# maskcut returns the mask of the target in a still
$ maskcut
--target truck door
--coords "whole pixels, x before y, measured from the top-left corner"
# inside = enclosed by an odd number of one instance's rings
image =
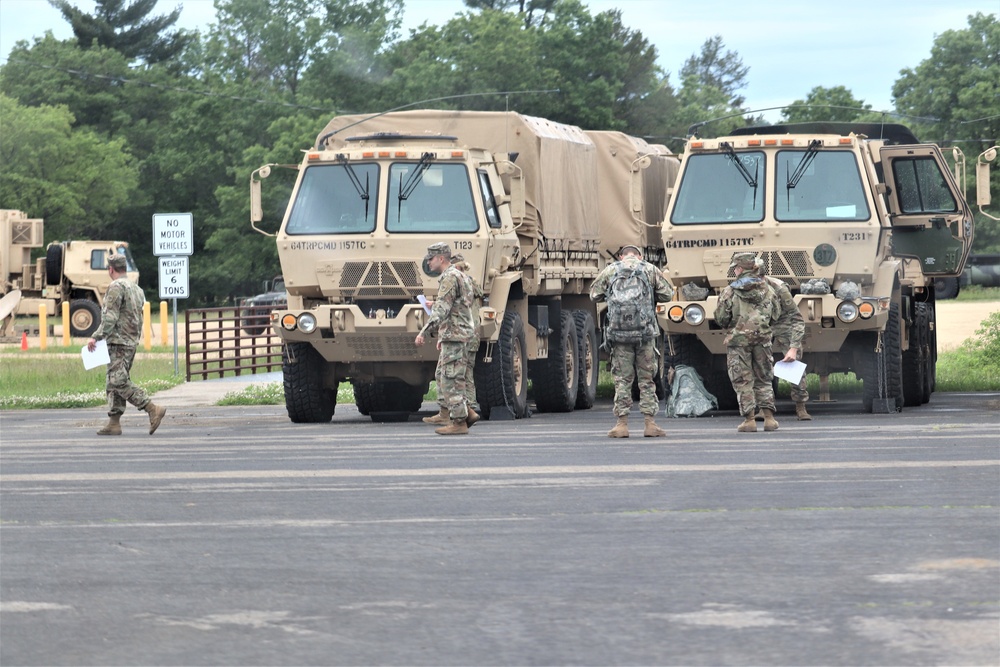
[[[972,214],[937,145],[904,145],[883,147],[879,151],[885,182],[888,188],[887,198],[891,217],[892,233],[892,251],[895,256],[918,258],[924,275],[937,277],[958,276],[962,271],[973,240],[973,219]]]

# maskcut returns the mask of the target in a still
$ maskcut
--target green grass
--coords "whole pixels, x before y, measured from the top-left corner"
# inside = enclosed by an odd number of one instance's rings
[[[1000,300],[1000,287],[986,287],[978,285],[970,285],[961,288],[960,292],[956,299],[958,301],[993,301]]]

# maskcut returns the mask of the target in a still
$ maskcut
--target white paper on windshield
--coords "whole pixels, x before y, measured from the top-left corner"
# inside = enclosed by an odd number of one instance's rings
[[[90,352],[85,344],[81,349],[81,355],[85,369],[89,370],[98,366],[110,364],[110,358],[106,341],[101,340],[96,342],[96,346],[94,351]]]
[[[431,314],[432,310],[426,298],[422,295],[417,295],[417,300],[423,307],[427,314]]]
[[[806,364],[797,360],[787,362],[783,361],[779,361],[774,364],[774,375],[779,378],[787,381],[792,384],[797,385],[801,380],[806,368]]]

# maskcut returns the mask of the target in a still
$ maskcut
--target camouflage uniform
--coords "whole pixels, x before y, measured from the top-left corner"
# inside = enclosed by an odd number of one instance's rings
[[[469,350],[474,340],[478,350],[478,340],[473,313],[475,293],[467,286],[470,279],[455,266],[449,266],[440,276],[438,293],[429,319],[422,332],[430,334],[437,330],[441,346],[437,373],[439,402],[448,408],[451,420],[466,419],[468,415],[467,379]]]
[[[720,326],[729,330],[724,342],[727,346],[727,367],[729,376],[738,398],[741,415],[752,420],[756,408],[774,413],[773,362],[771,350],[772,324],[781,316],[781,305],[772,287],[759,276],[753,253],[739,253],[734,260],[734,265],[742,266],[744,273],[723,290],[715,311],[715,320]]]
[[[616,417],[628,416],[632,406],[632,385],[637,375],[640,395],[640,411],[647,416],[653,416],[658,412],[659,402],[656,397],[653,376],[658,368],[657,338],[637,344],[611,343],[610,364],[615,386],[615,394],[613,410]],[[633,255],[608,265],[596,278],[590,290],[590,298],[594,301],[606,301],[611,282],[620,269],[632,270],[638,265],[643,265],[658,302],[671,300],[674,290],[656,267]]]
[[[774,290],[781,305],[781,314],[779,318],[772,326],[772,352],[775,360],[781,360],[790,348],[795,348],[799,350],[798,359],[802,361],[801,348],[805,332],[804,321],[787,285],[779,279],[769,276],[763,276]],[[795,403],[802,403],[808,401],[807,380],[804,372],[799,384],[791,386],[790,396]]]
[[[476,359],[480,346],[480,342],[477,335],[467,345],[465,363],[465,392],[467,405],[477,412],[481,409],[476,394],[474,372]],[[462,272],[466,280],[465,287],[474,294],[473,309],[474,318],[485,296],[484,292],[469,272],[471,268],[469,264],[462,255],[456,253],[453,257],[454,266]],[[438,395],[438,406],[446,410],[450,409],[439,390]],[[435,374],[435,379],[439,388],[442,382],[441,367],[439,362]]]
[[[139,286],[126,278],[119,278],[112,282],[105,297],[100,325],[91,338],[95,340],[106,340],[110,359],[107,369],[106,392],[110,416],[123,414],[127,402],[144,410],[151,400],[144,390],[133,383],[129,375],[134,359],[143,321],[144,294]]]

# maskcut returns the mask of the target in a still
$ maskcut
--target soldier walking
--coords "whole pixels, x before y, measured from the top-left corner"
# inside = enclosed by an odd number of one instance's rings
[[[654,418],[659,408],[652,377],[659,367],[657,343],[659,330],[655,317],[655,305],[657,301],[668,301],[673,295],[672,287],[654,265],[644,261],[638,246],[625,245],[619,253],[619,260],[608,265],[596,278],[590,290],[591,301],[608,301],[608,319],[605,335],[606,342],[610,344],[611,371],[615,385],[614,412],[618,423],[607,433],[610,438],[629,438],[628,417],[633,403],[632,384],[638,378],[641,411],[644,416],[644,437],[663,437],[667,433],[655,424]],[[631,308],[626,307],[621,315],[614,304],[621,299],[630,302]]]
[[[759,273],[775,291],[781,306],[781,316],[772,326],[772,352],[774,360],[788,362],[801,359],[801,348],[805,332],[804,321],[786,283],[778,278],[765,274],[763,258],[757,257],[756,262]],[[791,385],[790,395],[795,404],[796,416],[799,421],[811,420],[805,404],[809,398],[806,375],[804,372],[798,384]],[[756,419],[763,419],[762,412],[755,414]]]
[[[413,341],[418,347],[425,343],[425,333],[432,334],[438,332],[438,392],[447,407],[450,423],[434,430],[440,435],[467,434],[469,427],[478,421],[480,417],[468,404],[466,392],[466,373],[468,350],[471,341],[477,338],[473,314],[474,292],[466,286],[467,276],[452,264],[451,248],[441,241],[428,247],[425,263],[432,275],[440,274],[438,295],[435,301],[428,321]]]
[[[715,311],[715,320],[722,327],[729,330],[724,340],[727,347],[727,363],[728,373],[738,398],[740,411],[744,419],[737,432],[756,432],[755,412],[759,408],[764,417],[764,431],[776,431],[780,425],[774,418],[773,363],[771,350],[772,338],[772,324],[780,318],[781,306],[773,288],[760,276],[754,253],[743,252],[735,254],[730,265],[737,278],[723,290]]]
[[[129,375],[135,356],[143,319],[144,294],[138,285],[127,278],[127,261],[124,255],[111,255],[108,259],[108,271],[112,280],[105,297],[100,325],[87,343],[87,347],[92,353],[96,348],[97,341],[106,340],[110,359],[107,369],[106,388],[109,422],[96,433],[99,435],[122,435],[120,419],[128,402],[149,415],[149,435],[154,434],[166,413],[166,409],[155,405],[144,390],[133,383]]]

